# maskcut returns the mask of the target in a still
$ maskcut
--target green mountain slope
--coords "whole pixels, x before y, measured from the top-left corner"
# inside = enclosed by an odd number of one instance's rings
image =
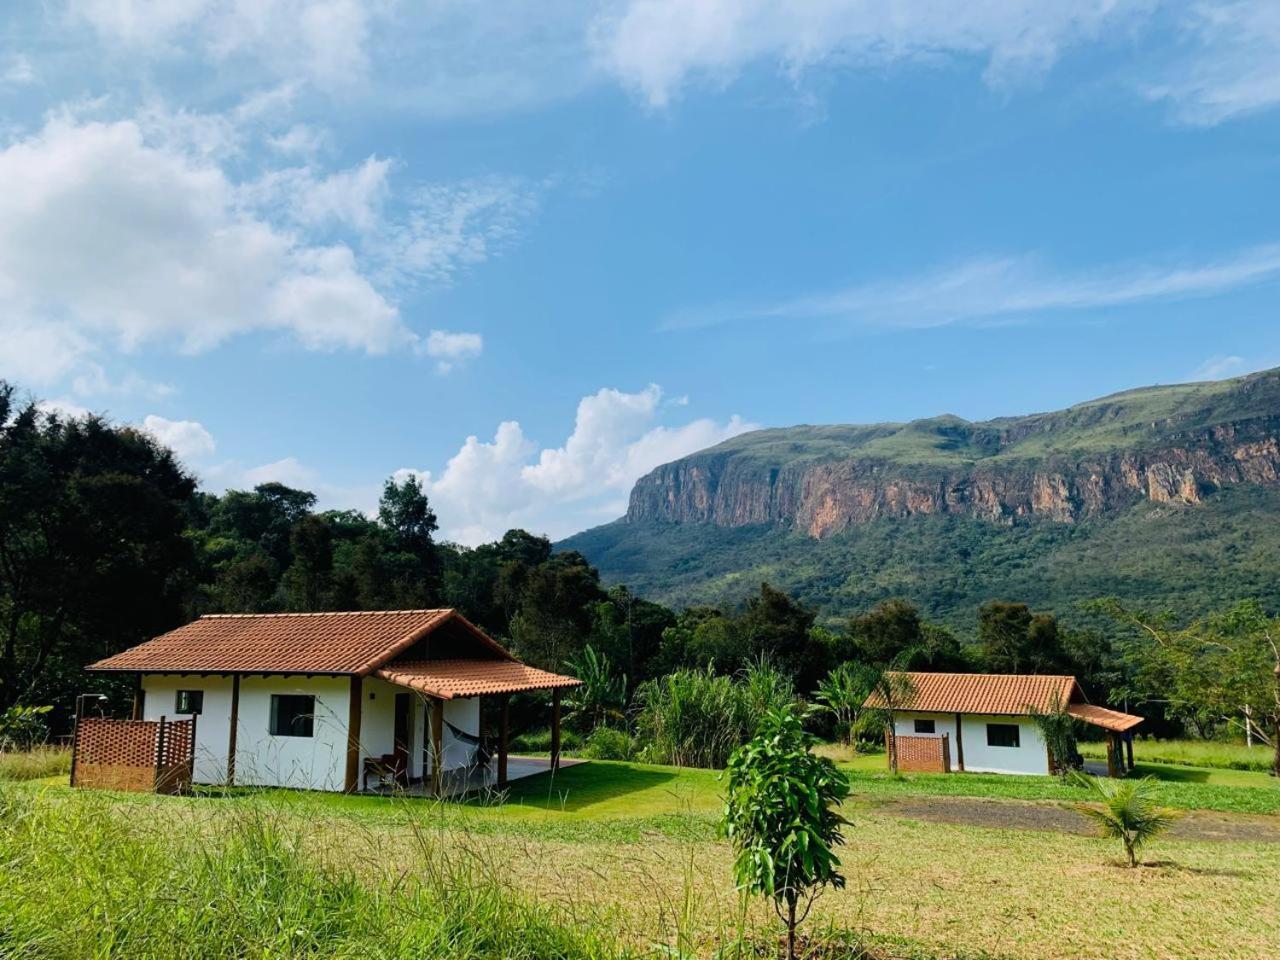
[[[735,603],[763,579],[789,589],[835,620],[887,596],[907,596],[940,621],[970,627],[977,606],[992,598],[1019,599],[1066,615],[1082,601],[1108,594],[1193,615],[1241,596],[1276,597],[1280,568],[1280,370],[1229,381],[1134,390],[1052,413],[972,423],[948,416],[898,425],[799,427],[750,433],[656,470],[637,483],[626,518],[569,538],[561,546],[583,552],[606,577],[668,604]]]

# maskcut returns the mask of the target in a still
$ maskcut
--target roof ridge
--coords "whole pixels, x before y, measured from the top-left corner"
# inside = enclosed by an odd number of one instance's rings
[[[198,619],[233,619],[237,618],[252,619],[362,616],[380,616],[426,614],[437,614],[449,612],[455,612],[455,608],[444,607],[440,608],[425,608],[396,610],[296,612],[240,613],[203,613]]]
[[[934,671],[907,670],[903,671],[889,671],[892,672],[936,677],[1011,678],[1073,680],[1077,679],[1074,675],[1058,674],[997,673],[968,672],[964,671],[952,672]]]

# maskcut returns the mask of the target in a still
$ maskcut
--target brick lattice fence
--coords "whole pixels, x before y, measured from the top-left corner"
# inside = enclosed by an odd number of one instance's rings
[[[915,735],[894,735],[897,751],[898,767],[901,772],[949,773],[951,769],[949,738],[947,734],[917,734]]]
[[[176,721],[115,720],[104,718],[84,718],[77,723],[73,747],[72,786],[142,792],[180,793],[190,790],[194,763],[195,718]]]

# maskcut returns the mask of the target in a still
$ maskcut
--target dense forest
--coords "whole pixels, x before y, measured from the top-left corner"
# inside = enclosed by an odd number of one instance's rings
[[[608,587],[582,555],[520,529],[474,549],[438,541],[436,515],[417,480],[386,480],[376,515],[318,509],[315,494],[276,483],[216,495],[202,490],[173,454],[146,433],[96,417],[68,418],[42,411],[8,385],[0,387],[0,711],[14,704],[51,704],[64,719],[76,692],[95,687],[124,697],[111,680],[85,677],[83,665],[206,613],[455,607],[533,664],[587,674],[610,694],[590,708],[603,712],[611,696],[621,709],[645,682],[689,670],[731,676],[765,662],[802,696],[811,696],[834,668],[850,662],[915,669],[1076,674],[1095,703],[1128,701],[1159,721],[1168,704],[1169,676],[1139,654],[1150,646],[1140,620],[1120,610],[1108,631],[1078,628],[1020,602],[989,600],[979,606],[966,634],[927,619],[915,605],[898,598],[880,599],[836,623],[769,583],[746,584],[733,602],[672,609],[637,596],[623,585]],[[1232,708],[1229,702],[1194,718],[1174,704],[1178,720],[1209,725]]]

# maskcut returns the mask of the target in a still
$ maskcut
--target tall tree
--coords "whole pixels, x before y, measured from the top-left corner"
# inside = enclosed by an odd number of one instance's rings
[[[295,524],[291,536],[292,563],[285,573],[282,584],[288,609],[301,612],[320,611],[326,609],[331,593],[334,554],[331,529],[327,521],[320,516],[308,515]]]
[[[141,641],[183,621],[196,572],[193,551],[184,531],[196,486],[169,452],[139,430],[114,427],[97,417],[69,419],[42,414],[33,403],[18,403],[13,387],[0,382],[0,710],[21,700],[65,701],[82,679],[83,663]]]

